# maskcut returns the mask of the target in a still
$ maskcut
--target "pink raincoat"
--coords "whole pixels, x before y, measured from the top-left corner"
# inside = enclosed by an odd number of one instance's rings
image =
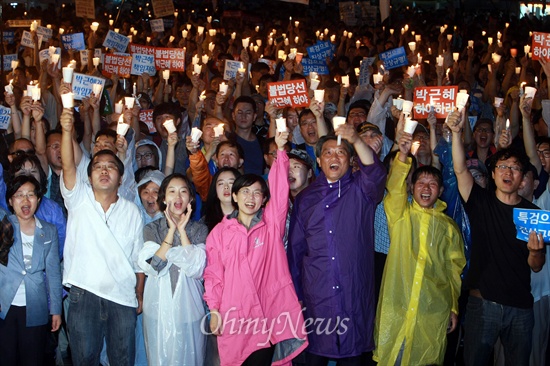
[[[218,347],[222,366],[241,365],[252,352],[276,344],[273,365],[282,365],[287,363],[308,346],[301,306],[296,295],[290,274],[283,245],[283,238],[288,207],[289,186],[288,181],[289,160],[287,154],[278,150],[277,157],[268,176],[271,198],[263,212],[260,221],[249,230],[234,218],[225,217],[212,231],[206,240],[207,264],[204,274],[205,286],[205,299],[211,309],[219,309],[222,322],[222,333],[218,338]]]

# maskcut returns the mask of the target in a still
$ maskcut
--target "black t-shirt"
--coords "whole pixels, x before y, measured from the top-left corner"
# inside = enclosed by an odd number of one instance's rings
[[[470,220],[472,239],[470,266],[466,284],[469,289],[479,289],[484,299],[508,306],[523,308],[533,308],[533,298],[531,294],[530,281],[531,271],[527,261],[529,253],[527,247],[527,243],[516,238],[516,230],[513,220],[513,208],[537,209],[537,206],[522,198],[520,203],[513,206],[502,203],[496,196],[495,191],[487,191],[474,183],[468,201],[464,206]]]

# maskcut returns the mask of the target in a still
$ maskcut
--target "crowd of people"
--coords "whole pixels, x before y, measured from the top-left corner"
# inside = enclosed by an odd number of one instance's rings
[[[266,16],[260,23],[213,9],[178,9],[165,23],[164,31],[152,31],[147,9],[130,4],[118,14],[97,11],[97,19],[76,22],[71,6],[60,7],[61,20],[37,9],[13,16],[13,20],[39,20],[53,35],[45,40],[32,22],[29,28],[14,28],[13,42],[4,40],[4,55],[16,54],[16,61],[5,67],[3,108],[10,117],[2,138],[8,150],[0,167],[0,364],[11,365],[183,365],[486,365],[491,363],[539,366],[549,362],[547,345],[550,332],[550,268],[545,263],[545,234],[532,230],[524,240],[518,239],[515,210],[550,210],[550,105],[548,93],[549,61],[532,59],[532,32],[545,32],[544,18],[433,11],[396,7],[383,23],[348,26],[329,16]],[[130,44],[184,50],[185,71],[163,70],[122,75],[106,73],[101,60],[114,51],[101,46],[109,30],[131,38]],[[424,87],[446,88],[462,95],[450,106],[433,106],[420,118],[412,119],[425,108],[411,103]],[[280,81],[305,83],[308,102],[279,105],[269,93]],[[65,68],[105,81],[76,100],[75,80],[64,76]],[[327,41],[333,46],[315,73],[310,67],[312,46]],[[83,33],[87,54],[63,47],[62,36]],[[401,48],[407,57],[397,68],[379,54]],[[227,59],[241,62],[238,72],[224,80]],[[23,42],[23,31],[29,32],[32,45]]]

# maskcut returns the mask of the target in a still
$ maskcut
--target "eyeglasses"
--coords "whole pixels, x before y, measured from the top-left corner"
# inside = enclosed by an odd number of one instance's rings
[[[13,156],[19,157],[25,155],[35,155],[35,150],[27,150],[29,151],[22,150],[18,150],[14,152],[9,155],[15,155]]]
[[[359,118],[366,117],[366,113],[362,112],[352,112],[354,113],[349,113],[348,117],[350,118],[354,118],[359,117]]]
[[[59,150],[60,148],[60,143],[54,143],[56,144],[47,145],[47,147],[52,149],[55,150]]]
[[[29,200],[32,200],[38,197],[37,196],[35,193],[36,192],[29,192],[25,193],[16,193],[11,197],[18,200],[21,200],[25,198]]]
[[[496,168],[502,171],[508,170],[508,169],[512,171],[513,172],[520,172],[523,170],[518,166],[513,166],[501,165],[497,165]]]
[[[249,189],[245,188],[240,190],[239,189],[238,193],[243,195],[246,197],[252,196],[255,198],[260,198],[264,195],[263,194],[260,190],[250,191]]]
[[[310,126],[318,124],[316,123],[318,122],[314,119],[310,120],[308,120],[300,121],[299,124],[301,126]]]
[[[545,158],[550,158],[550,150],[548,149],[544,150],[537,150],[537,154],[540,155],[541,155]]]
[[[153,153],[149,152],[141,154],[136,153],[136,155],[135,157],[137,161],[145,160],[149,160],[153,157]]]

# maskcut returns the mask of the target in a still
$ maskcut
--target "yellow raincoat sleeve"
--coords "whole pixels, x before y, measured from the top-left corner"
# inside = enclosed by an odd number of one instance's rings
[[[396,155],[396,157],[391,166],[386,184],[386,188],[388,192],[384,200],[384,206],[389,228],[398,220],[403,217],[403,215],[408,205],[406,179],[412,164],[412,159],[408,156],[405,163],[401,162]]]

